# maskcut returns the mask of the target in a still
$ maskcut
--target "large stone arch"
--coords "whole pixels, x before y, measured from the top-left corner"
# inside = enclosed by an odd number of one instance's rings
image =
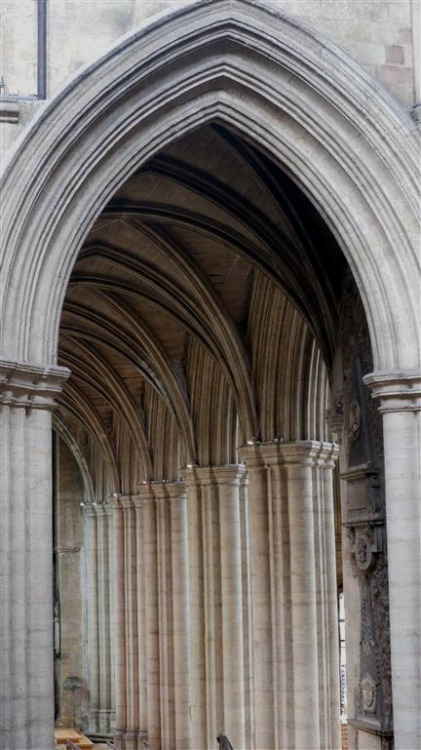
[[[417,310],[417,242],[415,184],[417,169],[415,141],[410,122],[379,87],[336,47],[270,6],[240,0],[188,3],[172,14],[161,16],[134,34],[127,37],[99,61],[82,71],[42,112],[19,143],[5,171],[3,235],[5,240],[3,358],[53,364],[55,357],[59,317],[67,281],[82,240],[99,211],[130,173],[169,142],[205,121],[222,120],[236,128],[280,162],[316,204],[334,232],[350,264],[360,290],[369,323],[376,369],[412,370],[418,365]]]
[[[4,243],[2,352],[6,405],[36,406],[25,424],[14,414],[5,422],[4,445],[17,449],[22,430],[29,431],[20,456],[24,463],[35,444],[38,458],[10,492],[10,508],[20,495],[31,498],[31,534],[44,543],[28,545],[23,527],[19,532],[26,557],[9,575],[36,568],[39,580],[49,583],[48,512],[36,514],[49,496],[49,417],[46,413],[65,373],[55,368],[60,315],[67,283],[81,244],[95,218],[133,171],[175,139],[210,121],[222,122],[259,147],[287,172],[317,207],[337,239],[356,279],[368,319],[376,374],[371,380],[385,412],[386,481],[389,525],[392,660],[396,690],[394,698],[396,747],[413,748],[419,735],[419,602],[409,596],[419,584],[419,542],[414,402],[417,395],[415,374],[419,364],[419,288],[417,202],[417,152],[412,123],[387,95],[339,49],[269,5],[249,0],[200,0],[159,17],[119,42],[108,54],[84,70],[42,110],[17,145],[4,171],[3,235]],[[6,674],[25,674],[29,700],[30,729],[24,723],[14,730],[13,747],[51,746],[51,703],[48,600],[28,605],[21,578],[11,606],[11,617],[24,615],[22,632],[11,638]],[[28,643],[28,664],[19,661],[19,644],[25,637],[24,625],[29,614],[45,635],[42,651]],[[6,478],[12,485],[18,475],[19,451]],[[38,660],[44,659],[42,675],[37,673]],[[402,630],[402,606],[407,616]],[[403,582],[400,570],[410,571]],[[5,726],[11,726],[6,710]]]

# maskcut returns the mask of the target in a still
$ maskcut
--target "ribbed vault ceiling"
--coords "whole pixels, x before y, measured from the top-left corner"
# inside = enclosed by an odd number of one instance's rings
[[[320,216],[294,183],[271,161],[233,133],[216,124],[198,130],[174,144],[130,177],[95,223],[80,252],[68,288],[61,321],[60,362],[73,372],[61,398],[59,417],[75,440],[94,439],[101,448],[111,485],[118,489],[146,479],[176,478],[183,463],[216,464],[236,461],[236,447],[246,440],[323,438],[327,383],[323,359],[329,369],[333,359],[344,258]]]

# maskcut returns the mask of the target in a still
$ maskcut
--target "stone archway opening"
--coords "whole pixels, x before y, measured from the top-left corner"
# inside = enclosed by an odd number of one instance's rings
[[[285,172],[239,133],[215,121],[175,141],[129,177],[101,212],[83,243],[68,283],[60,325],[58,362],[72,373],[61,393],[55,419],[83,461],[92,492],[83,509],[88,580],[83,678],[89,696],[83,726],[93,737],[114,733],[120,747],[136,750],[147,736],[151,747],[210,747],[217,733],[225,731],[239,747],[313,746],[336,747],[339,742],[339,652],[336,611],[338,586],[342,584],[340,511],[332,474],[338,451],[333,442],[340,427],[328,424],[328,412],[340,417],[330,394],[344,390],[335,370],[350,331],[342,328],[341,305],[350,271],[342,252],[318,212]],[[361,337],[370,351],[368,330]],[[110,555],[115,587],[110,586]]]
[[[51,410],[69,371],[56,365],[61,320],[60,356],[74,371],[60,403],[72,432],[75,418],[94,436],[107,469],[106,490],[115,500],[114,545],[120,551],[118,595],[134,599],[139,567],[145,565],[147,620],[136,620],[134,607],[118,607],[118,631],[130,635],[117,640],[116,669],[125,676],[127,660],[139,659],[134,633],[145,626],[148,671],[147,728],[153,745],[167,744],[174,730],[180,748],[201,732],[210,745],[218,716],[236,733],[238,745],[254,723],[258,743],[271,747],[282,742],[312,748],[315,734],[332,731],[326,713],[337,688],[325,684],[320,698],[320,665],[311,647],[318,639],[317,607],[287,608],[283,602],[318,597],[314,531],[307,524],[313,503],[331,495],[332,450],[319,428],[323,422],[329,373],[335,373],[335,339],[341,256],[330,242],[332,233],[347,259],[363,303],[371,341],[373,374],[366,378],[384,412],[393,674],[401,688],[394,696],[396,746],[414,747],[419,736],[418,603],[409,605],[419,559],[417,484],[418,314],[415,146],[410,124],[345,55],[281,13],[247,0],[219,0],[190,4],[140,30],[84,72],[50,103],[24,137],[6,170],[4,218],[5,252],[2,357],[3,436],[5,476],[4,576],[10,605],[2,624],[6,646],[2,672],[13,699],[6,697],[3,734],[13,748],[51,746],[53,713],[51,611]],[[184,168],[185,155],[167,152],[202,127],[215,136],[215,125],[233,153],[238,146],[254,164],[253,198],[197,164],[192,185]],[[350,528],[350,556],[363,571],[371,568],[383,549],[379,525],[354,516]],[[138,741],[135,687],[120,681],[120,740],[129,748]],[[176,341],[182,327],[190,333],[183,355],[190,368],[188,382],[181,368],[170,363],[158,339]],[[362,488],[375,509],[378,483],[370,467],[358,473],[353,465],[345,480],[357,496]],[[366,435],[357,385],[346,429],[357,441]],[[278,338],[277,357],[265,357],[281,321],[291,318],[302,333],[289,341]],[[191,609],[185,593],[207,591],[207,610],[218,618],[190,620],[190,611],[205,612],[205,602]],[[155,157],[155,180],[167,181],[164,198],[158,183],[146,206],[142,190]],[[186,685],[190,661],[197,667],[192,713],[171,708],[190,705]],[[356,732],[376,717],[361,693]],[[296,204],[314,229],[316,237],[297,236]],[[219,279],[205,259],[223,254],[227,278]],[[155,628],[160,616],[163,642],[175,645],[173,666],[167,661]],[[356,299],[349,320],[366,321],[352,283],[348,300]],[[203,523],[206,507],[219,512],[219,532]],[[192,525],[194,579],[185,560],[190,540],[187,518]],[[194,655],[184,637],[189,628],[201,633]],[[183,585],[170,603],[167,590],[174,572]],[[255,551],[240,582],[241,560],[248,559],[247,533]],[[236,449],[242,442],[248,480],[238,468]],[[225,643],[229,672],[216,654],[216,642]],[[159,258],[171,256],[171,279],[159,269]],[[309,679],[317,688],[302,720]],[[248,666],[241,660],[247,638],[254,643]],[[181,185],[186,199],[181,207],[173,198],[174,185]],[[134,351],[136,376],[145,382],[132,399]],[[293,630],[299,637],[300,662],[290,649]],[[274,201],[284,202],[279,225],[271,213]],[[173,531],[178,541],[171,557],[163,553]],[[245,684],[254,707],[245,723]],[[288,176],[278,197],[274,197],[280,169]],[[254,333],[248,341],[244,325],[246,305]],[[249,582],[253,600],[246,608],[240,599]],[[244,517],[246,496],[261,499]],[[324,621],[328,628],[332,602],[323,600]],[[321,646],[322,662],[332,656],[325,636]],[[292,653],[293,672],[287,677],[283,660]],[[254,621],[243,630],[243,611],[252,611]],[[322,243],[319,213],[330,228]],[[356,357],[348,378],[363,374]],[[362,601],[369,610],[371,592],[363,586]],[[161,428],[152,435],[146,430],[149,418]],[[275,371],[262,372],[261,362],[276,363]],[[149,260],[137,255],[140,248],[150,248]],[[156,309],[162,325],[156,342]],[[341,410],[330,415],[337,429]],[[182,483],[175,467],[187,468]],[[227,288],[236,289],[232,308]],[[173,691],[171,670],[180,677]],[[138,520],[146,535],[138,541]],[[277,543],[286,528],[290,539]],[[412,572],[402,581],[401,568]]]

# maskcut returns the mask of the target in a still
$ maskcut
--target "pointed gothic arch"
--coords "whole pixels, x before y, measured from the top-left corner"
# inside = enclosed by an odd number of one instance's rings
[[[164,147],[203,124],[216,122],[237,133],[280,166],[304,192],[325,219],[347,259],[359,289],[368,320],[376,372],[371,381],[381,397],[389,437],[386,442],[388,504],[395,524],[398,498],[405,494],[414,502],[416,477],[407,455],[415,462],[413,427],[403,423],[412,412],[417,391],[415,376],[419,363],[419,285],[417,204],[416,193],[418,170],[414,125],[381,89],[357,65],[332,44],[271,6],[250,0],[203,0],[184,4],[174,12],[161,15],[120,41],[109,53],[80,72],[42,111],[22,136],[4,171],[3,237],[4,241],[2,357],[5,361],[6,381],[17,374],[13,387],[27,396],[39,386],[45,405],[55,388],[47,380],[54,377],[60,317],[69,277],[83,241],[95,219],[123,183]],[[414,718],[421,694],[413,690],[416,681],[413,641],[408,641],[412,662],[399,665],[399,623],[396,618],[391,631],[398,644],[393,665],[409,686],[410,699],[395,697],[396,737],[414,737]],[[402,563],[402,533],[390,524],[391,600],[396,613],[406,596],[395,567]],[[419,534],[406,527],[404,558],[419,560]],[[395,450],[395,430],[400,429],[407,451]],[[314,325],[322,339],[327,331],[319,314]],[[402,466],[407,478],[396,492],[396,477]],[[408,622],[419,626],[419,609],[412,608]]]
[[[221,121],[241,132],[277,161],[298,182],[328,222],[348,260],[360,290],[369,323],[375,366],[379,370],[414,370],[419,362],[416,331],[418,319],[416,199],[417,152],[412,123],[357,65],[332,44],[284,14],[264,4],[241,0],[209,0],[185,4],[174,12],[159,17],[127,37],[102,58],[82,71],[51,101],[21,139],[4,173],[4,237],[5,241],[3,358],[45,363],[55,361],[59,318],[67,281],[83,239],[96,216],[130,174],[165,145],[204,122]]]

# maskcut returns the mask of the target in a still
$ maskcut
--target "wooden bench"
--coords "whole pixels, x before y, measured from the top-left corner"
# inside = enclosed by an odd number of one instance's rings
[[[55,743],[57,747],[65,749],[70,743],[75,747],[79,750],[93,750],[93,743],[84,735],[71,728],[59,728],[55,730]]]

